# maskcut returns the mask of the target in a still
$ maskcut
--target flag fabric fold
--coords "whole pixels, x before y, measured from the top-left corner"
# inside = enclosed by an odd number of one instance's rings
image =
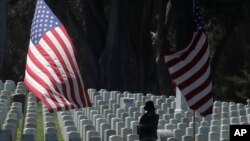
[[[45,2],[44,0],[37,0],[35,12],[32,23],[31,30],[31,36],[28,50],[24,82],[28,89],[41,100],[42,100],[50,112],[57,111],[86,107],[92,106],[90,99],[83,82],[77,61],[75,55],[75,48],[65,28],[59,20],[54,14]]]
[[[203,116],[207,115],[212,114],[213,99],[212,92],[212,81],[210,73],[210,62],[208,42],[207,37],[204,32],[205,32],[205,25],[203,17],[201,13],[200,6],[199,8],[196,1],[194,13],[194,30],[192,39],[188,46],[182,50],[175,52],[166,52],[162,53],[165,62],[168,68],[168,70],[173,79],[174,79],[175,83],[185,97],[190,108],[191,109],[199,113]]]

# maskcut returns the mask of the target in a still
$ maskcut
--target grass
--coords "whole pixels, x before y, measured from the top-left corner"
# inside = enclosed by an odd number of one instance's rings
[[[37,125],[37,141],[44,141],[44,132],[43,121],[42,116],[43,118],[42,113],[42,105],[40,101],[38,104],[38,110]]]
[[[63,141],[64,140],[62,134],[61,129],[59,123],[57,119],[58,119],[57,116],[56,112],[55,114],[54,112],[53,114],[55,121],[55,123],[57,131],[57,135],[58,141]]]
[[[24,115],[19,121],[19,127],[17,129],[17,134],[16,141],[21,141],[22,137],[23,121],[24,117]]]
[[[38,106],[37,113],[38,111],[37,124],[37,141],[44,141],[44,128],[43,124],[42,107],[42,102],[39,102],[37,106]],[[25,112],[23,116],[19,121],[19,127],[17,128],[17,132],[16,141],[22,141],[23,127],[24,125],[23,124],[25,117]],[[57,135],[58,141],[62,141],[64,140],[62,134],[60,126],[57,119],[57,115],[58,114],[54,113],[53,114],[55,121],[55,123],[57,131]]]

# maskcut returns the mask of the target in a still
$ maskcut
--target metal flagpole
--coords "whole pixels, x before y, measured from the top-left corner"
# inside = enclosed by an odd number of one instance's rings
[[[195,122],[196,124],[195,116],[195,112],[193,109],[193,141],[197,140],[195,138],[196,132],[195,128],[196,128],[195,124],[196,126]],[[192,10],[194,16],[195,12],[195,0],[192,0],[192,6],[193,12]]]
[[[193,140],[195,141],[195,134],[196,136],[195,130],[196,132],[195,127],[196,129],[195,122],[196,124],[195,115],[195,111],[193,109]]]

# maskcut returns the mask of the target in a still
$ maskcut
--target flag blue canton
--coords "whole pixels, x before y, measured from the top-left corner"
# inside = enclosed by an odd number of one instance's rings
[[[197,31],[204,32],[206,30],[205,25],[205,23],[204,18],[202,14],[201,9],[198,5],[198,4],[196,1],[195,7],[194,22],[195,28]]]
[[[42,0],[38,0],[35,11],[34,17],[32,22],[31,33],[31,40],[35,46],[39,40],[40,40],[43,35],[44,34],[52,29],[61,25],[61,23],[58,19],[49,8],[47,4]]]

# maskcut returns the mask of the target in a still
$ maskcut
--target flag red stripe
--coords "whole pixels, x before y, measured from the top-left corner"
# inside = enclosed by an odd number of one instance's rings
[[[53,112],[53,108],[51,106],[42,93],[41,93],[35,88],[25,79],[24,78],[24,82],[27,88],[33,93],[41,100],[42,100],[44,104],[45,104],[49,111],[51,111],[52,110]]]
[[[201,116],[205,116],[212,113],[213,106],[210,106],[207,110],[199,114],[201,114]]]
[[[76,51],[68,34],[66,30],[62,24],[43,0],[38,0],[36,6],[34,17],[32,22],[30,44],[27,56],[28,56],[26,67],[25,76],[25,83],[35,95],[39,96],[40,99],[44,101],[45,104],[50,111],[60,111],[66,109],[80,108],[82,107],[91,106],[91,102],[85,88],[82,80],[81,75],[75,55]]]
[[[52,79],[52,82],[56,83],[55,79],[51,73],[46,69],[48,68],[45,68],[43,64],[42,65],[38,59],[37,61],[37,59],[30,50],[30,53],[28,54],[30,58],[38,68],[48,76],[51,81]],[[56,84],[61,84],[61,85],[63,89],[63,93],[66,93],[67,92],[65,83],[62,81],[64,81],[60,73],[60,72],[57,67],[51,67],[53,70],[57,75],[60,81],[61,82]],[[50,63],[52,63],[44,57],[47,57],[44,55],[47,55],[46,51],[43,50],[41,46],[37,45],[36,50],[37,48],[37,50],[44,58],[46,60]],[[67,96],[66,98],[68,99]]]
[[[198,42],[199,41],[202,34],[203,33],[198,32],[198,34],[195,39],[194,41],[188,50],[181,55],[180,57],[176,58],[175,58],[171,60],[166,63],[169,68],[175,65],[186,58],[190,53],[191,51],[192,53],[192,51],[196,46]]]
[[[185,97],[188,101],[189,100],[193,97],[199,93],[211,83],[211,76],[209,76],[206,80],[206,81],[196,88],[189,93],[185,95]]]
[[[58,60],[62,66],[63,69],[66,74],[67,78],[68,82],[69,80],[69,86],[71,87],[68,87],[70,91],[70,95],[73,101],[77,106],[78,107],[80,107],[80,105],[77,101],[75,95],[74,97],[75,92],[73,88],[74,88],[73,81],[71,77],[70,78],[70,73],[67,66],[64,61],[61,55],[57,49],[54,45],[53,43],[47,35],[45,34],[47,36],[43,36],[44,41],[48,44],[50,45],[50,49],[52,49],[54,53],[58,59]],[[55,67],[57,65],[56,64],[51,57],[47,58],[47,60],[49,60],[52,64],[52,61],[54,65],[55,63]],[[69,95],[68,97],[67,92],[64,92],[64,96],[67,96],[67,99],[70,100]],[[56,67],[57,69],[59,74],[61,75],[61,74],[58,68]],[[62,48],[64,48],[63,45]],[[47,56],[49,56],[48,54]]]
[[[202,57],[203,57],[207,50],[207,41],[206,41],[202,48],[197,55],[193,58],[191,62],[190,62],[184,66],[179,70],[173,73],[172,76],[175,80],[177,78],[179,77],[190,70],[191,69],[196,65],[197,65],[197,64]]]
[[[38,74],[34,72],[34,71],[30,68],[34,66],[29,66],[29,64],[27,64],[26,67],[26,72],[29,73],[30,76],[38,82],[36,83],[38,83],[45,89],[49,92],[49,96],[52,97],[50,98],[56,102],[63,103],[65,106],[66,104],[65,109],[69,109],[67,103],[62,95],[60,95],[60,91],[56,85],[55,84],[54,82],[53,84],[49,78],[47,78],[49,82],[45,82],[45,78],[41,78],[41,76],[37,75]],[[50,84],[51,86],[54,90],[56,94],[53,93],[49,86]],[[59,106],[58,110],[61,110],[61,105],[57,105],[58,108]],[[59,98],[56,99],[54,95],[57,95]],[[37,67],[36,65],[37,69],[40,69]],[[56,100],[58,99],[61,101]]]
[[[200,107],[210,99],[212,98],[212,92],[211,91],[207,94],[197,102],[191,106],[189,107],[192,109],[198,109]]]
[[[178,85],[179,88],[182,89],[186,88],[187,87],[197,80],[198,79],[206,72],[209,67],[209,59],[207,59],[206,63],[201,67],[203,68],[199,68],[201,69],[197,71],[199,72],[197,72],[193,75],[191,76],[193,77],[191,77]]]
[[[33,55],[32,50],[31,52],[29,47],[29,51],[28,55],[29,57],[32,61],[39,69],[41,71],[48,77],[53,85],[53,86],[56,90],[56,91],[60,93],[58,86],[55,84],[61,85],[63,89],[64,92],[66,92],[66,88],[64,83],[62,83],[58,84],[55,79],[47,69],[48,68],[43,67],[45,66],[41,64],[39,60],[37,60],[37,58]],[[40,52],[39,50],[43,50],[38,48],[41,48],[41,46],[36,48],[38,49],[37,50]],[[66,104],[65,108],[68,109],[69,109]],[[62,81],[60,76],[59,79],[61,81]],[[37,78],[35,77],[34,79],[36,80]],[[55,70],[53,71],[57,71],[59,70]],[[64,99],[63,101],[65,102]],[[38,83],[40,83],[39,81]]]
[[[72,42],[64,26],[60,26],[60,29],[63,31],[64,35],[65,35],[72,46],[71,46],[74,53],[76,53],[76,51],[75,47],[74,47]]]
[[[212,91],[212,83],[210,71],[209,52],[207,36],[204,34],[205,28],[204,20],[199,7],[195,3],[194,12],[194,26],[196,30],[193,34],[192,39],[187,47],[179,51],[172,53],[167,51],[161,54],[166,56],[164,56],[164,60],[167,66],[168,66],[168,70],[170,74],[176,83],[177,86],[185,97],[190,108],[200,113],[200,115],[205,116],[212,113],[213,100]]]
[[[82,101],[84,101],[84,106],[91,106],[91,102],[88,96],[87,96],[88,94],[83,83],[82,84],[81,76],[80,71],[78,65],[78,61],[76,59],[75,64],[72,58],[71,60],[72,65],[73,63],[73,68],[77,75],[77,81],[81,87],[80,88],[80,92],[83,92],[83,94],[80,94],[81,100]],[[66,37],[70,43],[73,50],[75,53],[75,48],[70,39],[67,33],[67,32],[64,27],[62,29],[63,33],[67,36]],[[77,71],[78,69],[79,71]]]
[[[60,110],[61,110],[61,106],[57,103],[57,100],[52,93],[52,92],[49,87],[46,83],[47,82],[43,82],[45,81],[39,77],[41,76],[39,76],[31,70],[29,66],[27,64],[26,68],[27,74],[28,72],[30,76],[34,79],[35,78],[38,83],[43,86],[43,88],[47,90],[50,97],[54,102],[54,104],[55,104],[57,109]]]
[[[53,34],[61,44],[61,46],[65,47],[63,49],[67,57],[68,58],[72,68],[76,77],[76,80],[78,84],[79,94],[80,98],[83,103],[81,104],[86,104],[83,106],[87,106],[86,98],[82,97],[86,95],[87,94],[81,94],[82,92],[84,93],[84,91],[81,83],[79,79],[81,77],[78,74],[77,70],[76,69],[76,65],[78,65],[74,63],[67,47],[66,46],[66,45],[62,39],[60,35],[58,35],[58,33],[54,30],[51,31]],[[62,31],[65,32],[64,35],[67,35],[67,32],[66,31]],[[69,38],[68,41],[70,41]],[[72,44],[71,45],[72,47]],[[83,102],[84,101],[86,102]]]
[[[39,60],[38,61],[36,57],[35,57],[29,47],[28,55],[29,57],[40,70],[47,75],[47,76],[51,81],[53,84],[57,84],[56,83],[58,84],[52,75],[47,69],[47,68],[44,67],[43,64],[41,64]],[[64,83],[60,83],[63,89],[63,92],[66,92],[66,88]],[[63,77],[58,77],[61,82],[63,81],[62,78]]]

